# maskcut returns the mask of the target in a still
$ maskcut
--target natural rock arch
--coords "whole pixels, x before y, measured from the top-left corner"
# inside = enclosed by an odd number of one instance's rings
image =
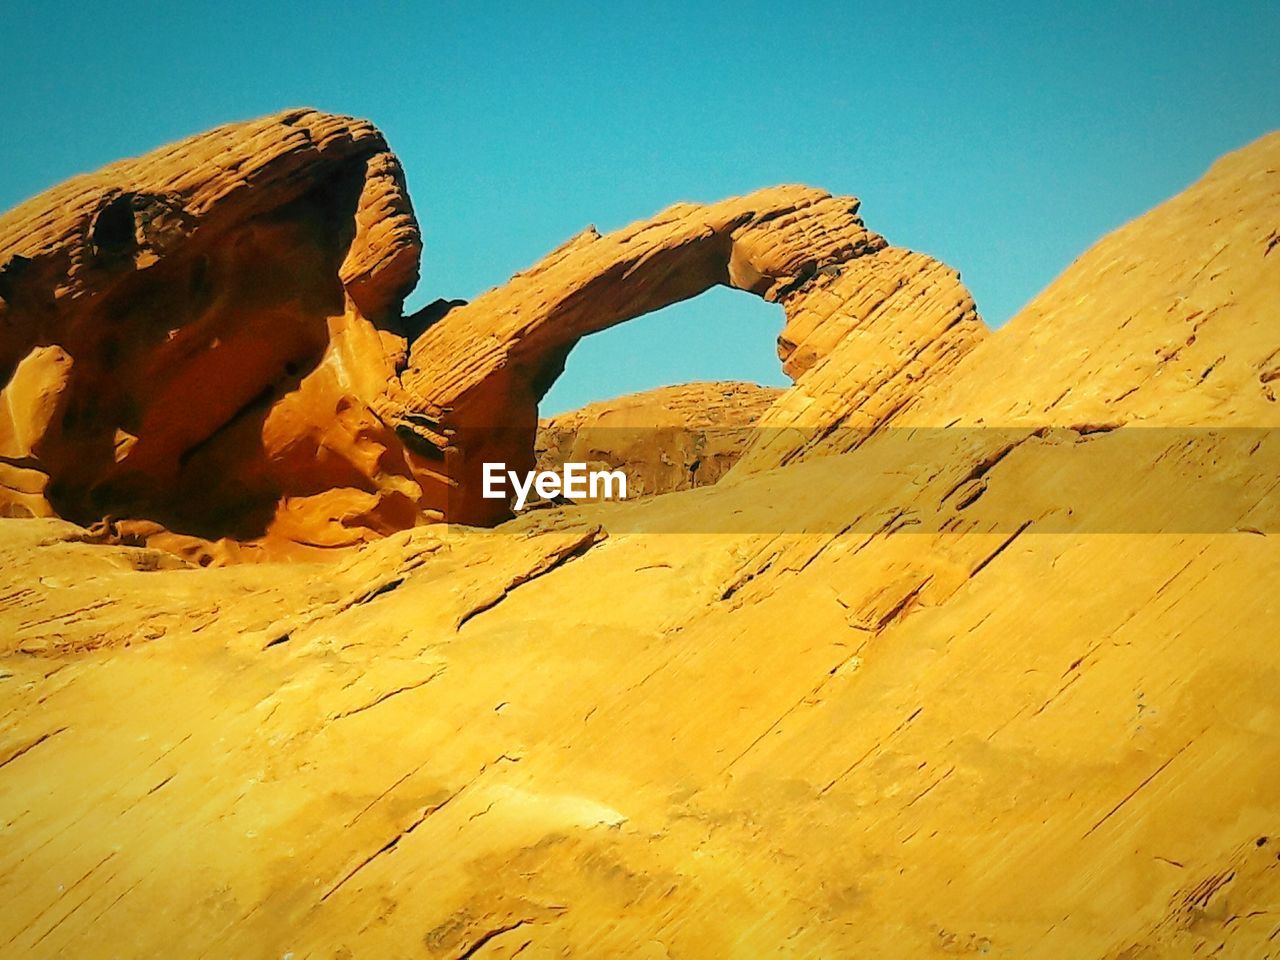
[[[677,204],[653,218],[604,236],[589,228],[504,285],[467,304],[440,301],[412,318],[401,315],[403,299],[417,281],[421,243],[399,162],[369,123],[302,109],[214,130],[58,186],[0,217],[0,514],[61,514],[82,523],[122,517],[113,530],[206,559],[242,556],[248,543],[277,553],[321,551],[436,519],[487,525],[509,516],[505,504],[480,497],[480,464],[500,460],[513,469],[533,468],[538,403],[580,338],[725,284],[783,305],[787,320],[778,347],[785,370],[798,382],[766,412],[765,424],[801,429],[771,431],[734,470],[754,469],[840,446],[836,426],[876,427],[908,405],[920,381],[945,371],[985,333],[958,275],[933,259],[893,247],[861,222],[857,200],[799,186],[777,187],[715,204]]]
[[[831,406],[825,419],[813,406],[822,399],[805,388],[806,374],[820,392],[864,396],[846,412],[881,413],[906,384],[948,368],[986,332],[957,273],[928,257],[892,247],[862,223],[857,199],[788,185],[709,205],[677,204],[653,218],[604,236],[589,228],[505,285],[449,312],[413,342],[409,364],[380,412],[417,451],[437,463],[437,480],[426,491],[434,508],[453,521],[488,524],[509,516],[505,503],[480,497],[482,463],[500,461],[517,470],[533,469],[538,401],[562,371],[566,355],[581,338],[725,284],[782,304],[788,321],[777,345],[786,373],[801,381],[765,416],[766,424],[806,427],[812,437],[842,421],[839,407]],[[775,436],[748,460],[769,466],[807,442],[804,430],[780,444]]]

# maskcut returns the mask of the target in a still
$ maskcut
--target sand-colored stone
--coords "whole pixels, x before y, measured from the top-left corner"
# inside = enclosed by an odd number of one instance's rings
[[[559,471],[566,462],[585,463],[590,470],[622,470],[628,481],[628,499],[715,484],[736,464],[751,443],[762,415],[783,394],[783,389],[736,381],[713,381],[662,387],[595,403],[540,421],[535,448],[537,469]]]
[[[1199,184],[1098,244],[1007,326],[946,358],[937,377],[908,377],[911,356],[889,344],[877,388],[820,380],[808,389],[828,434],[861,438],[848,450],[735,469],[722,483],[630,503],[546,510],[486,531],[439,524],[398,533],[329,562],[195,569],[154,550],[98,545],[59,519],[2,520],[0,714],[0,956],[632,957],[1270,957],[1280,949],[1280,675],[1274,631],[1280,565],[1275,439],[1228,459],[1166,428],[1201,424],[1225,434],[1274,425],[1280,291],[1280,135],[1221,160]],[[1245,493],[1237,516],[1192,533],[1207,481],[1228,471]],[[895,461],[903,435],[952,423],[969,428],[943,434],[923,470]],[[1165,533],[1146,529],[1148,504],[1181,476],[1187,485]],[[971,311],[940,270],[921,277],[962,330]],[[797,386],[774,403],[780,411],[824,362],[802,350],[796,338]],[[867,306],[849,312],[889,331],[893,318]],[[40,409],[40,388],[25,387],[24,409]],[[837,396],[855,397],[868,416],[838,407]]]
[[[398,328],[404,297],[417,281],[420,239],[400,167],[379,132],[366,122],[297,109],[253,122],[232,124],[67,182],[0,216],[0,511],[8,515],[58,515],[84,523],[107,520],[126,536],[147,535],[194,557],[225,559],[268,544],[285,553],[357,543],[420,521],[416,459],[370,409],[406,355],[407,345]]]
[[[714,204],[682,204],[606,236],[589,228],[534,266],[469,304],[441,300],[411,317],[402,316],[403,299],[417,280],[420,239],[399,163],[369,123],[307,111],[292,111],[201,135],[56,187],[0,218],[0,455],[0,510],[10,515],[61,516],[208,563],[314,553],[439,519],[488,525],[511,516],[505,503],[479,497],[480,464],[497,460],[521,471],[533,468],[539,401],[580,338],[724,284],[779,302],[788,316],[778,353],[798,385],[765,422],[812,432],[844,424],[884,425],[927,378],[941,375],[986,333],[956,272],[925,256],[893,247],[862,223],[857,200],[799,186],[773,188]],[[752,470],[792,461],[813,445],[775,429],[749,458]]]
[[[787,306],[788,321],[779,342],[785,370],[797,381],[758,422],[759,434],[737,470],[740,474],[769,469],[809,457],[848,452],[913,408],[927,381],[944,383],[957,363],[986,338],[987,331],[956,271],[927,256],[897,248],[886,248],[874,256],[856,259],[797,292]]]
[[[783,186],[712,204],[678,204],[654,217],[606,235],[588,229],[503,286],[450,311],[414,341],[400,391],[390,391],[382,415],[405,435],[417,436],[416,451],[439,460],[440,485],[426,496],[441,513],[458,522],[489,524],[509,516],[504,503],[478,497],[483,462],[504,462],[521,471],[532,469],[538,401],[561,372],[568,353],[581,338],[724,284],[782,304],[788,320],[777,345],[788,374],[801,379],[765,422],[817,430],[845,418],[833,411],[855,409],[860,423],[883,425],[923,380],[943,373],[987,332],[956,272],[928,257],[893,247],[862,223],[858,200],[800,186]],[[757,469],[796,457],[796,437],[773,430],[775,445],[751,459]]]

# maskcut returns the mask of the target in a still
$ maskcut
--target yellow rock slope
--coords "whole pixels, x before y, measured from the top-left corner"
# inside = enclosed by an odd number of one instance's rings
[[[1280,353],[1280,135],[1221,160],[1198,185],[1098,244],[1019,316],[925,383],[894,416],[930,439],[923,462],[898,426],[798,461],[761,447],[718,485],[627,503],[543,511],[490,530],[422,526],[351,551],[338,563],[190,569],[153,550],[88,544],[79,528],[53,519],[2,521],[0,580],[0,955],[16,957],[931,957],[1266,957],[1280,955],[1280,661],[1277,646],[1276,380]],[[818,401],[776,414],[803,441],[807,408],[828,441],[832,410]],[[1211,481],[1227,473],[1236,497],[1217,498]]]

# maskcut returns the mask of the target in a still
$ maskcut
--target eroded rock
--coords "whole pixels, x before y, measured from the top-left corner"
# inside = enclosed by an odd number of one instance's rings
[[[587,230],[505,285],[451,311],[414,342],[400,392],[389,395],[382,415],[419,440],[419,452],[438,451],[442,483],[427,497],[449,517],[468,523],[491,523],[508,517],[504,503],[479,497],[481,464],[500,460],[521,471],[532,469],[538,402],[563,369],[568,352],[583,337],[725,284],[782,304],[788,319],[779,347],[788,372],[802,380],[764,420],[815,432],[830,425],[812,413],[822,405],[834,411],[857,407],[863,424],[882,425],[925,379],[944,372],[986,334],[969,295],[953,271],[927,257],[893,247],[862,223],[857,199],[789,185],[710,205],[682,204],[608,235]]]
[[[537,470],[556,470],[566,462],[586,463],[590,469],[622,470],[628,478],[628,498],[709,486],[719,481],[746,452],[760,419],[784,390],[733,380],[662,387],[594,403],[541,421],[536,442]]]
[[[1096,245],[1035,301],[885,419],[876,398],[905,397],[906,377],[883,376],[869,395],[835,377],[812,386],[807,409],[860,435],[861,402],[875,435],[848,450],[751,471],[742,461],[721,484],[627,504],[542,511],[489,530],[426,526],[340,553],[339,563],[193,569],[156,550],[94,545],[88,533],[60,520],[0,520],[0,895],[0,939],[14,955],[44,957],[189,953],[210,956],[842,956],[1261,957],[1275,951],[1280,760],[1274,586],[1280,577],[1275,431],[1227,461],[1217,446],[1187,450],[1188,424],[1235,435],[1276,425],[1280,135],[1222,160],[1197,185]],[[62,359],[40,352],[8,398],[38,427],[59,391]],[[1189,513],[1163,533],[1134,528],[1159,469],[1187,480]],[[1254,495],[1234,521],[1193,532],[1203,481],[1228,476]],[[925,471],[883,456],[894,437],[945,423],[961,424]],[[825,363],[792,336],[800,385]],[[819,520],[804,531],[778,527],[780,503]],[[1103,509],[1107,526],[1089,533],[1072,526],[1080,511]],[[883,330],[893,318],[866,306],[845,314]],[[911,370],[911,352],[888,350],[883,370]],[[1065,484],[1059,467],[1080,457],[1096,462]]]
[[[348,544],[420,521],[418,464],[371,409],[405,355],[406,343],[397,330],[403,299],[417,280],[420,239],[400,167],[380,134],[366,122],[299,109],[252,122],[229,125],[53,188],[0,218],[0,509],[10,515],[59,515],[84,523],[108,519],[159,521],[172,535],[168,545],[206,551],[201,539],[322,547]]]
[[[610,235],[587,230],[511,281],[468,304],[442,299],[405,318],[402,303],[417,279],[420,237],[399,164],[376,129],[363,121],[299,109],[253,122],[232,124],[56,187],[0,218],[0,511],[15,516],[62,516],[124,539],[157,544],[203,562],[322,551],[435,520],[488,525],[510,516],[506,504],[481,497],[480,465],[499,461],[522,473],[533,468],[538,403],[580,338],[723,284],[781,303],[788,315],[778,352],[798,385],[762,417],[770,438],[756,442],[743,469],[770,467],[813,452],[845,420],[875,430],[909,402],[924,380],[946,373],[986,332],[955,272],[927,257],[891,247],[861,222],[857,200],[803,187],[779,187],[715,204],[681,204]],[[685,482],[651,477],[655,491]]]

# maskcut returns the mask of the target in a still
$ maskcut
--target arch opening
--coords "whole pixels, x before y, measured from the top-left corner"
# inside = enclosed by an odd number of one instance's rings
[[[732,288],[717,285],[700,295],[586,336],[570,351],[562,373],[554,381],[538,405],[540,418],[558,417],[585,406],[615,400],[632,394],[697,382],[720,381],[744,382],[766,387],[785,387],[791,382],[782,369],[775,346],[786,321],[782,306]]]
[[[733,288],[717,284],[701,294],[585,336],[571,350],[563,371],[539,402],[540,420],[534,446],[537,469],[559,473],[566,463],[586,463],[591,470],[620,471],[626,478],[629,499],[716,484],[744,454],[757,423],[791,382],[783,370],[776,348],[787,319],[782,305]]]

